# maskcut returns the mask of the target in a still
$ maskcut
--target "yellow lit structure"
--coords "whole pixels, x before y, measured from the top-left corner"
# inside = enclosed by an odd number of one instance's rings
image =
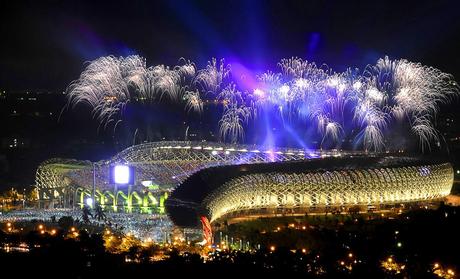
[[[143,213],[149,213],[153,212],[164,213],[164,201],[167,197],[167,193],[194,173],[202,169],[214,166],[249,164],[279,161],[303,160],[310,157],[325,156],[340,156],[340,151],[307,151],[302,149],[280,148],[273,150],[268,150],[252,145],[227,144],[221,143],[182,141],[161,141],[136,145],[128,148],[108,159],[93,163],[89,161],[82,161],[71,159],[54,158],[45,161],[38,166],[35,179],[40,202],[45,206],[54,207],[68,207],[85,204],[84,200],[92,196],[93,172],[95,170],[95,199],[102,207],[116,211],[118,207],[130,212],[134,208]],[[135,171],[135,183],[129,192],[125,189],[114,190],[114,185],[108,185],[110,166],[121,163],[130,165]]]
[[[268,214],[275,213],[281,209],[290,210],[294,213],[323,210],[327,207],[347,207],[360,206],[364,209],[368,206],[379,206],[385,204],[394,204],[441,199],[450,193],[453,182],[453,169],[449,163],[441,164],[420,166],[383,168],[375,169],[355,169],[298,173],[285,173],[249,174],[230,180],[208,196],[205,201],[205,205],[210,214],[212,222],[227,215],[238,213],[247,214],[251,211],[255,214]],[[425,175],[422,170],[430,170]]]
[[[308,214],[323,214],[327,212],[363,212],[384,210],[410,203],[428,203],[441,200],[450,193],[454,177],[452,165],[440,159],[391,156],[355,156],[336,158],[325,158],[288,162],[281,162],[235,166],[226,166],[204,169],[184,181],[171,195],[171,199],[180,200],[185,204],[200,204],[199,214],[206,213],[210,222],[244,220],[248,218],[303,215]],[[187,226],[178,218],[187,214],[185,207],[177,209],[175,204],[167,205],[167,209],[174,222],[178,225]]]

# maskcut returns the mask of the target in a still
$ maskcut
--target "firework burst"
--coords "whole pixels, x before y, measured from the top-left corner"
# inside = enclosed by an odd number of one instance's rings
[[[245,128],[250,120],[256,121],[264,110],[266,115],[287,119],[315,127],[322,146],[325,141],[339,143],[345,138],[353,138],[356,144],[366,150],[375,151],[384,149],[387,141],[386,135],[389,129],[398,125],[408,125],[412,133],[418,137],[422,147],[438,139],[439,135],[433,124],[440,105],[450,102],[460,91],[452,76],[437,69],[404,60],[392,60],[387,57],[378,60],[375,65],[369,65],[361,74],[357,68],[340,73],[334,72],[325,65],[319,67],[315,64],[298,58],[282,59],[278,64],[279,72],[268,71],[258,76],[258,86],[248,91],[239,90],[238,83],[231,79],[231,67],[223,60],[211,59],[205,68],[199,70],[193,62],[181,59],[179,65],[172,67],[161,65],[147,67],[145,58],[135,55],[126,57],[106,56],[90,62],[77,80],[70,84],[67,91],[69,106],[73,107],[81,103],[88,104],[92,109],[93,116],[105,127],[113,122],[115,127],[120,124],[121,114],[125,106],[133,102],[144,104],[157,103],[166,99],[174,103],[182,103],[186,111],[202,113],[205,100],[222,105],[222,114],[219,121],[220,139],[235,142],[244,140]]]

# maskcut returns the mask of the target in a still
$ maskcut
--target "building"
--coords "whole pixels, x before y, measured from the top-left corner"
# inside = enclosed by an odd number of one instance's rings
[[[164,141],[140,144],[127,148],[109,159],[95,162],[66,159],[51,159],[44,162],[37,169],[36,184],[42,207],[82,207],[90,197],[107,210],[120,212],[167,213],[177,225],[187,227],[196,226],[203,215],[212,222],[244,220],[250,218],[292,215],[321,214],[330,212],[369,211],[381,211],[410,204],[425,203],[441,200],[450,193],[453,182],[453,167],[443,158],[411,157],[394,154],[378,154],[358,152],[347,152],[336,150],[326,152],[296,149],[285,149],[267,150],[256,146],[184,141]],[[134,184],[127,186],[114,185],[110,183],[109,171],[111,167],[119,164],[131,166],[135,174]]]
[[[88,197],[92,197],[93,171],[95,172],[95,198],[102,206],[116,210],[151,212],[164,212],[163,202],[170,191],[192,174],[202,169],[214,166],[248,164],[282,161],[304,160],[312,157],[337,155],[338,151],[325,152],[321,153],[297,149],[287,149],[265,150],[257,146],[224,144],[207,142],[169,141],[162,141],[135,145],[124,150],[107,160],[95,162],[56,158],[47,160],[40,164],[36,173],[36,185],[42,206],[47,207],[63,207],[82,206]],[[117,188],[109,183],[109,167],[118,164],[127,164],[135,169],[135,183],[128,188]]]
[[[175,189],[170,196],[171,200],[166,202],[167,211],[174,223],[181,226],[196,226],[198,217],[204,215],[213,223],[222,221],[233,222],[252,218],[284,216],[303,216],[307,214],[324,214],[328,212],[353,212],[381,211],[416,203],[427,203],[442,199],[450,193],[453,182],[453,170],[451,165],[441,159],[406,157],[386,155],[388,156],[345,156],[286,162],[280,162],[261,164],[250,164],[215,167],[204,169],[191,176]],[[184,206],[179,206],[175,200],[180,200]]]

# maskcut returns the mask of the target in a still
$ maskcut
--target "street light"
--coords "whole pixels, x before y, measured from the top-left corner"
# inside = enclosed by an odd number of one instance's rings
[[[88,198],[86,201],[88,206],[93,207],[93,202],[95,201],[95,197],[96,181],[96,175],[95,164],[94,162],[92,163],[93,169],[93,180],[92,191],[91,198]],[[89,203],[90,201],[90,205]]]
[[[87,198],[86,200],[86,204],[90,207],[94,206],[93,205],[93,201],[94,202],[93,198],[89,197],[91,198]]]

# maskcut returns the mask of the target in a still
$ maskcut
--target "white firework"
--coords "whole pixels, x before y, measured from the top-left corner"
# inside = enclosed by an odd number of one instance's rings
[[[380,151],[384,146],[383,134],[381,129],[378,126],[370,124],[365,126],[364,131],[364,147],[366,151]]]
[[[73,107],[80,103],[90,104],[93,116],[105,127],[112,122],[116,128],[120,122],[120,114],[126,105],[133,103],[147,104],[167,100],[171,102],[182,103],[187,111],[202,112],[204,102],[217,102],[223,106],[223,114],[219,122],[221,138],[236,142],[244,137],[244,125],[250,118],[255,119],[263,110],[269,117],[281,117],[284,124],[285,115],[289,115],[289,120],[297,119],[317,127],[317,132],[321,139],[321,147],[326,139],[338,143],[345,137],[356,137],[366,151],[379,151],[385,147],[387,131],[396,125],[408,125],[413,133],[418,137],[422,148],[431,142],[438,141],[439,136],[433,124],[441,104],[448,103],[459,94],[459,87],[452,76],[434,68],[403,60],[391,60],[387,57],[378,60],[376,64],[368,67],[361,73],[356,69],[349,69],[342,73],[333,72],[326,66],[317,67],[316,64],[298,58],[282,59],[278,64],[280,72],[268,71],[257,77],[259,82],[256,88],[243,93],[231,79],[231,67],[222,60],[212,59],[204,69],[198,69],[193,62],[181,58],[179,65],[172,67],[161,65],[147,67],[145,59],[136,55],[125,57],[106,56],[90,62],[81,74],[79,79],[71,83],[67,90],[69,105]]]
[[[196,112],[201,113],[203,109],[203,102],[201,98],[200,93],[197,91],[186,91],[184,95],[184,99],[186,102],[186,107],[185,107],[188,112],[192,111]]]
[[[239,105],[234,103],[226,107],[223,114],[222,118],[219,122],[220,126],[220,134],[222,139],[224,140],[228,138],[232,143],[236,143],[239,140],[244,138],[244,123],[247,123],[251,115],[251,110],[247,107],[243,105]]]
[[[229,84],[218,94],[217,99],[222,102],[225,108],[234,104],[242,103],[243,102],[243,98],[242,94],[236,87],[235,83],[232,82]]]
[[[298,57],[293,57],[289,59],[283,59],[277,64],[281,69],[283,75],[292,79],[297,79],[302,78],[312,80],[310,81],[324,80],[327,75],[328,70],[322,69],[317,67],[316,63],[311,63]]]
[[[80,103],[88,103],[93,109],[92,115],[98,119],[101,124],[106,124],[113,119],[113,116],[117,114],[129,100],[131,96],[126,81],[126,76],[129,72],[122,66],[126,66],[121,62],[125,61],[112,56],[102,57],[90,63],[81,74],[79,79],[71,83],[67,89],[69,102],[72,107]],[[132,60],[129,56],[128,60]]]
[[[230,65],[226,65],[224,59],[220,60],[219,65],[214,57],[211,61],[209,61],[207,66],[205,69],[199,70],[195,78],[195,83],[200,86],[203,91],[215,94],[217,94],[221,87],[221,85],[230,75]]]
[[[438,112],[440,104],[448,102],[458,94],[458,88],[451,75],[442,72],[437,69],[425,66],[405,60],[391,60],[387,57],[378,60],[376,65],[368,68],[365,74],[369,88],[361,102],[370,102],[374,104],[376,108],[385,112],[388,123],[392,122],[401,123],[407,120],[415,135],[419,137],[422,146],[433,140],[438,140],[438,136],[431,120],[435,117]]]
[[[174,67],[174,70],[179,73],[179,74],[183,79],[184,82],[190,81],[195,77],[196,73],[196,65],[192,62],[190,60],[186,60],[183,58],[182,57],[179,61],[183,64],[182,65],[178,65]]]
[[[329,138],[334,142],[337,142],[339,139],[342,132],[342,128],[340,124],[336,122],[328,122],[325,126],[324,131],[324,135],[321,142],[321,149],[323,144],[323,141]]]

